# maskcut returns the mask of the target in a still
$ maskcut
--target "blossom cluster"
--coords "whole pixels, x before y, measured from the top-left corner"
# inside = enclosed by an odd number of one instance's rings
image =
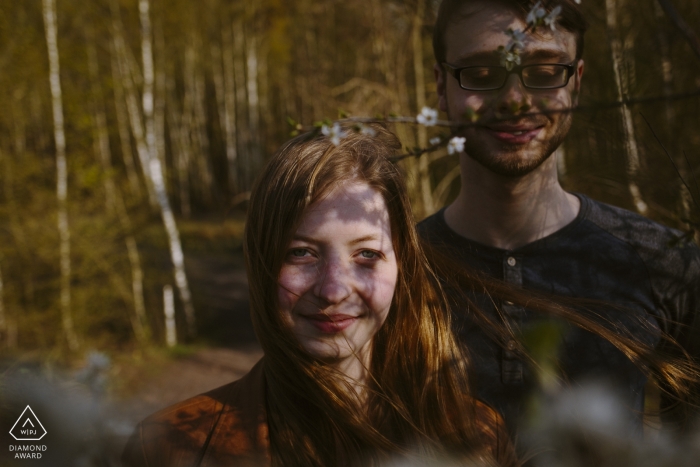
[[[510,28],[505,32],[509,37],[508,43],[504,46],[500,46],[498,49],[501,59],[501,65],[506,67],[509,72],[515,66],[521,64],[520,53],[524,47],[525,32],[528,30],[533,30],[542,26],[549,27],[553,32],[556,28],[556,22],[563,8],[559,5],[554,8],[548,13],[541,0],[533,5],[526,18],[527,27],[526,30],[514,29]],[[575,1],[580,4],[580,0]]]

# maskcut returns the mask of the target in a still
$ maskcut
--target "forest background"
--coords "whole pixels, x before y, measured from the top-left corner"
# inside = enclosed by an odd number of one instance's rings
[[[163,310],[174,287],[174,311],[180,341],[235,345],[237,339],[250,339],[223,325],[221,310],[234,305],[212,300],[211,287],[227,267],[242,272],[241,238],[248,194],[258,170],[300,121],[307,126],[326,117],[336,119],[339,113],[358,116],[417,115],[424,106],[436,107],[431,38],[437,0],[256,0],[95,0],[88,2],[65,0],[0,1],[0,293],[0,353],[70,359],[92,348],[112,353],[164,344],[167,332]],[[589,26],[584,57],[586,67],[581,98],[571,133],[556,155],[565,188],[641,213],[694,236],[698,214],[700,155],[700,46],[687,38],[700,29],[700,3],[695,0],[673,0],[685,32],[655,0],[582,0]],[[456,159],[444,149],[402,161],[418,220],[436,211],[456,194],[459,184]],[[393,125],[407,150],[428,145],[429,138],[447,130],[411,124]],[[245,305],[245,290],[237,298]]]

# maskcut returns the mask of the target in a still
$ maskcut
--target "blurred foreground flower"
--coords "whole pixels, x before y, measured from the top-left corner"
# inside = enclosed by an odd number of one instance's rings
[[[451,155],[456,153],[460,153],[464,151],[464,145],[467,139],[463,137],[454,137],[450,139],[447,147],[448,153]]]
[[[323,125],[321,129],[322,134],[330,138],[331,142],[337,147],[340,143],[341,139],[347,136],[347,133],[341,129],[340,124],[336,122],[330,127],[327,125]]]
[[[429,107],[425,106],[422,109],[420,114],[416,118],[417,122],[423,125],[428,126],[433,126],[437,123],[438,111]]]
[[[651,435],[642,436],[632,414],[626,410],[624,402],[617,397],[614,391],[605,385],[590,384],[561,391],[553,396],[545,396],[537,402],[535,411],[528,426],[523,426],[521,432],[525,443],[531,452],[537,453],[531,465],[541,467],[697,467],[700,456],[700,438],[691,436],[681,439],[673,439],[662,432]]]

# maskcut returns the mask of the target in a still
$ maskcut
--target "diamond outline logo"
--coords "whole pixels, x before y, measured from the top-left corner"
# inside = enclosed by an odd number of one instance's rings
[[[46,429],[43,426],[38,418],[28,404],[25,409],[14,424],[9,432],[17,441],[38,441],[42,439],[47,433]],[[43,432],[41,436],[28,438],[18,438],[13,432],[25,415],[29,411],[31,415]],[[28,421],[32,427],[35,427],[31,420],[30,415],[27,415],[26,419],[23,425],[19,428],[24,428]]]

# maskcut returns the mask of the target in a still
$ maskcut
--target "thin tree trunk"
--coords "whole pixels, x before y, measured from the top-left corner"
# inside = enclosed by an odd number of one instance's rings
[[[628,188],[634,204],[639,213],[644,214],[648,211],[647,205],[644,201],[637,183],[640,165],[640,159],[631,112],[628,105],[623,105],[621,109],[624,129],[628,171]],[[628,99],[628,85],[626,77],[623,73],[623,53],[617,23],[617,0],[606,0],[606,11],[607,25],[610,41],[615,79],[619,100]]]
[[[238,184],[236,129],[236,98],[235,89],[233,48],[229,22],[224,22],[222,29],[222,49],[215,45],[212,48],[213,75],[217,98],[219,120],[226,144],[228,192],[230,197],[237,192]]]
[[[246,160],[246,189],[250,186],[261,157],[259,143],[260,112],[259,105],[258,82],[258,55],[256,33],[254,30],[253,33],[246,35],[247,57],[247,80],[246,85],[248,97],[249,129],[251,139]]]
[[[4,281],[3,283],[2,267],[3,265],[0,261],[0,341],[3,341],[7,342],[7,324],[5,306]]]
[[[144,133],[138,102],[136,87],[138,76],[137,65],[129,53],[124,40],[118,3],[114,0],[110,2],[112,9],[113,42],[120,79],[116,80],[123,85],[124,94],[131,130],[135,141],[140,164],[143,172],[151,206],[157,206],[157,201],[150,172],[149,153]]]
[[[153,116],[154,128],[155,152],[159,158],[162,165],[167,173],[166,157],[165,130],[165,108],[166,78],[165,63],[166,57],[165,42],[161,27],[155,27],[156,37],[156,49],[160,54],[159,59],[155,61],[153,66],[154,74],[154,90],[153,94],[154,114]]]
[[[213,176],[209,164],[209,141],[206,131],[206,115],[204,105],[206,99],[204,77],[198,66],[196,49],[196,45],[190,45],[186,50],[185,70],[186,78],[185,83],[190,97],[189,106],[191,110],[188,114],[190,122],[192,146],[194,150],[194,160],[196,165],[199,182],[199,192],[205,202],[211,201],[213,190]],[[199,41],[193,38],[192,43],[198,45]]]
[[[178,230],[170,203],[168,198],[163,175],[163,168],[157,153],[155,137],[155,124],[153,116],[153,61],[150,36],[151,32],[149,12],[150,6],[149,0],[139,0],[142,37],[142,54],[144,74],[143,107],[144,118],[146,122],[146,131],[149,153],[149,170],[169,242],[171,257],[173,263],[175,280],[183,306],[188,329],[188,334],[192,336],[196,335],[196,327],[194,310],[184,264],[184,256]]]
[[[423,14],[425,7],[425,0],[418,0],[417,8],[413,20],[412,34],[413,56],[413,64],[414,68],[416,103],[418,113],[426,105],[425,96],[425,84],[422,28],[423,24]],[[435,209],[434,200],[432,194],[429,166],[429,160],[426,156],[419,158],[419,173],[421,191],[423,203],[423,215],[426,216],[434,213]],[[419,125],[417,129],[418,135],[418,146],[422,148],[427,147],[427,130],[425,126]]]
[[[186,218],[190,216],[189,160],[189,154],[191,145],[187,136],[187,130],[189,122],[187,116],[190,98],[189,94],[186,87],[183,109],[181,112],[177,107],[177,99],[174,79],[170,78],[167,85],[170,107],[168,114],[169,120],[171,145],[173,149],[175,172],[177,175],[177,182],[179,203],[182,216]]]
[[[147,339],[147,334],[145,329],[146,317],[143,293],[143,275],[135,239],[131,231],[131,222],[118,189],[111,175],[112,168],[108,129],[106,119],[102,94],[99,84],[99,71],[96,52],[93,42],[88,39],[88,61],[92,84],[92,91],[94,102],[94,119],[96,152],[106,176],[104,178],[107,210],[116,214],[122,227],[126,233],[125,241],[131,265],[132,283],[132,296],[134,308],[134,314],[130,314],[130,319],[135,336],[141,343]]]
[[[126,171],[127,177],[132,194],[138,197],[141,197],[141,188],[139,178],[135,167],[129,132],[127,112],[125,108],[125,97],[116,56],[116,52],[112,46],[111,66],[113,83],[115,107],[122,158]]]
[[[678,170],[678,175],[681,179],[678,184],[679,189],[681,209],[684,217],[688,219],[692,210],[692,199],[691,194],[686,188],[683,181],[689,182],[689,175],[686,169],[686,163],[682,154],[677,149],[676,138],[670,138],[670,152],[675,161],[675,164]],[[673,94],[673,66],[670,57],[670,48],[669,39],[666,33],[662,27],[657,26],[659,47],[663,86],[662,91],[664,96],[669,97]],[[666,126],[668,131],[667,134],[672,135],[675,127],[676,117],[675,110],[671,100],[665,100],[665,110]],[[661,25],[665,16],[664,11],[658,2],[654,2],[654,12],[657,20]]]
[[[248,104],[246,94],[245,46],[243,22],[238,19],[233,26],[233,55],[234,75],[236,98],[235,108],[236,116],[235,129],[236,127],[236,141],[238,145],[238,156],[237,160],[238,176],[238,191],[244,191],[248,185],[247,177],[248,175],[245,170],[247,164],[246,160],[249,156],[249,150],[251,134],[247,109]]]
[[[50,84],[54,124],[54,134],[56,150],[57,178],[58,226],[60,242],[60,264],[61,268],[60,293],[60,302],[63,330],[70,349],[76,351],[79,347],[78,339],[74,329],[71,298],[71,282],[70,231],[67,208],[67,164],[65,150],[64,118],[63,113],[59,58],[57,44],[55,0],[43,0],[43,12],[50,70]]]

